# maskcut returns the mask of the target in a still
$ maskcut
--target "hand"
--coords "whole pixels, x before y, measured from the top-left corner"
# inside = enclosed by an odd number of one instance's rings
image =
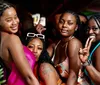
[[[37,25],[36,26],[36,31],[41,34],[47,29],[45,28],[40,24],[39,24]]]
[[[85,63],[88,59],[90,48],[93,40],[94,39],[89,37],[86,42],[85,46],[86,47],[82,49],[81,47],[79,50],[79,56],[82,63]]]

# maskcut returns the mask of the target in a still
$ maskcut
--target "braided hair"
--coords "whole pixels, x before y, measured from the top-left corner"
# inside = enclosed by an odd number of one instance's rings
[[[13,5],[5,1],[0,1],[0,15],[1,17],[3,13],[7,8],[14,7]]]
[[[79,25],[80,24],[80,20],[78,14],[73,11],[68,10],[64,12],[63,12],[60,17],[60,20],[65,13],[69,13],[75,16],[76,20],[76,24]]]
[[[91,16],[89,20],[92,19],[94,19],[100,30],[100,14],[95,14]]]

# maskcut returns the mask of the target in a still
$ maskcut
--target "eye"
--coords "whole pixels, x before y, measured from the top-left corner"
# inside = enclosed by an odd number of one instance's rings
[[[13,20],[11,19],[6,19],[7,22],[11,22]]]
[[[28,48],[33,48],[33,46],[29,45]]]
[[[96,28],[91,28],[95,31],[99,28],[94,27]]]
[[[43,50],[43,48],[42,47],[38,47],[39,50]]]
[[[68,22],[68,25],[72,25],[74,23],[72,22]]]
[[[89,31],[91,29],[88,27],[87,26],[86,31]]]
[[[14,18],[14,19],[18,19],[17,14]]]

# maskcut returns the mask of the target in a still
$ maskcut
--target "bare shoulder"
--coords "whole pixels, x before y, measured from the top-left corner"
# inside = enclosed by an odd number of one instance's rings
[[[21,42],[20,38],[16,35],[15,34],[11,34],[11,36],[10,34],[8,39],[10,46],[11,44],[20,43],[18,42],[22,43]]]
[[[100,46],[95,50],[94,55],[95,57],[100,59]]]
[[[20,40],[20,39],[17,35],[13,34],[11,34],[10,36],[9,34],[9,39],[12,40],[16,41],[14,40]]]
[[[82,44],[77,38],[73,38],[73,39],[69,41],[67,51],[68,49],[67,53],[68,51],[68,56],[73,59],[79,56],[79,49],[82,48]],[[76,57],[73,56],[77,55],[76,56]]]
[[[92,61],[95,63],[95,67],[99,72],[100,70],[100,45],[95,51],[93,54],[93,56],[95,59],[94,60],[96,61]]]
[[[74,38],[69,41],[69,46],[73,46],[71,47],[76,46],[82,47],[82,45],[81,41],[76,38]]]
[[[40,66],[39,71],[41,76],[47,77],[49,74],[55,71],[52,65],[48,63],[42,63]]]
[[[40,66],[40,71],[44,72],[47,71],[48,72],[49,70],[49,72],[54,70],[53,66],[51,64],[47,63],[42,63]]]
[[[59,78],[59,76],[56,72],[54,68],[51,64],[47,63],[42,63],[40,66],[40,70],[39,71],[41,79],[41,81],[42,79],[44,83],[45,81],[45,85],[57,85],[57,82]]]
[[[16,56],[19,52],[21,56],[21,53],[23,53],[23,49],[21,40],[20,39],[17,35],[11,34],[10,36],[9,34],[8,45],[7,43],[8,49],[12,52],[10,53],[15,53],[16,50],[16,53],[17,51]],[[15,51],[14,52],[14,50],[15,50]]]

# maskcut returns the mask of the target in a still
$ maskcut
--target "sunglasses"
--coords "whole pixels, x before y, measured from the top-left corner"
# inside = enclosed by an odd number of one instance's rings
[[[26,41],[28,37],[29,38],[32,38],[37,37],[41,39],[45,40],[45,35],[41,34],[29,33],[27,33]]]

